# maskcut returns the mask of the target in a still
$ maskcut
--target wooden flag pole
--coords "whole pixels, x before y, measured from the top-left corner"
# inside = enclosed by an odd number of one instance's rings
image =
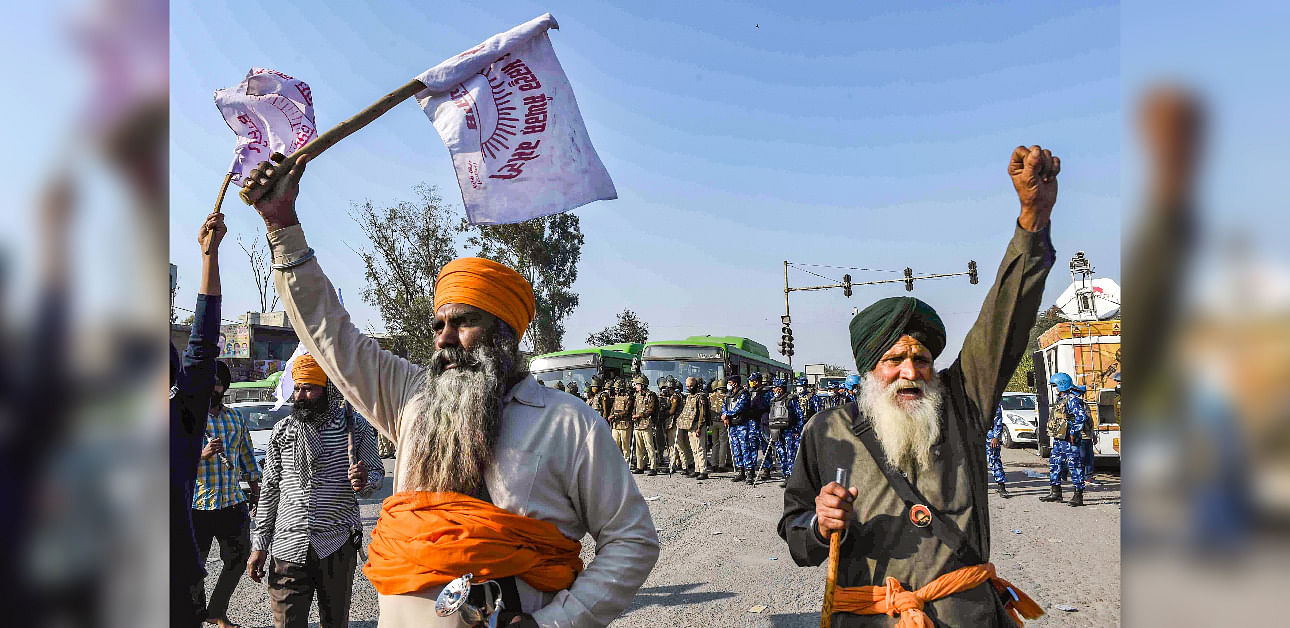
[[[830,547],[825,593],[820,624],[821,628],[829,628],[833,611],[833,602],[836,589],[840,555],[840,546],[842,535],[838,530],[830,533],[829,543]],[[849,470],[842,468],[837,468],[835,481],[845,489],[849,483]]]
[[[286,158],[275,170],[275,176],[284,176],[301,156],[307,155],[313,158],[346,137],[370,123],[404,100],[427,88],[421,81],[414,79],[408,83],[383,97],[375,103],[324,133]],[[247,196],[247,192],[244,188],[240,193],[242,200],[248,205],[252,204]]]
[[[223,201],[233,173],[230,170],[223,181],[214,206],[214,213],[219,213],[221,209]],[[213,249],[208,249],[203,252],[209,255]]]

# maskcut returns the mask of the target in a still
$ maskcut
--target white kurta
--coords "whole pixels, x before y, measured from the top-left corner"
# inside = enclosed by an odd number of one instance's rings
[[[589,532],[596,541],[596,556],[568,590],[544,594],[517,580],[523,607],[543,626],[604,626],[618,616],[628,605],[658,559],[659,544],[650,513],[615,444],[606,422],[579,398],[542,386],[529,376],[507,391],[494,462],[484,475],[493,503],[509,512],[551,522],[568,538],[577,540]],[[370,423],[394,442],[420,408],[413,400],[426,375],[423,368],[382,349],[353,325],[316,258],[288,270],[275,271],[275,284],[297,335],[336,386]],[[380,597],[380,626],[457,625],[455,619],[442,624],[432,608],[438,587],[421,593]],[[275,265],[299,259],[308,249],[301,226],[291,226],[267,234]],[[399,447],[395,471],[395,491],[407,489],[401,485],[407,448]]]

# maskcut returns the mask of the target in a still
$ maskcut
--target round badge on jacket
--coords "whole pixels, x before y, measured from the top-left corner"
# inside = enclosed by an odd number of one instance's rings
[[[926,506],[922,504],[915,504],[910,509],[909,514],[909,518],[912,524],[921,528],[928,527],[932,521],[932,515],[930,509]]]

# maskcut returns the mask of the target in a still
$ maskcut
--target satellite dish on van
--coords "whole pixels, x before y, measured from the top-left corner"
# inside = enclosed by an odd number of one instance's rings
[[[1118,316],[1120,309],[1120,288],[1113,280],[1106,278],[1091,279],[1095,269],[1082,251],[1078,251],[1069,263],[1073,282],[1058,298],[1056,304],[1064,318],[1073,321],[1084,321],[1107,320]]]
[[[1072,283],[1061,293],[1056,302],[1062,316],[1070,321],[1091,321],[1112,319],[1119,315],[1121,295],[1119,285],[1109,278],[1098,278],[1090,280],[1078,280]]]

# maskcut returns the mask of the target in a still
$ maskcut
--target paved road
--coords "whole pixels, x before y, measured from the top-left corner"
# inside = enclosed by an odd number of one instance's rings
[[[729,482],[730,474],[719,474],[702,483],[676,476],[634,476],[649,503],[662,545],[659,563],[616,626],[818,626],[825,567],[797,568],[774,530],[782,508],[782,491],[775,482],[755,487]],[[1014,499],[991,501],[993,560],[1001,573],[1049,609],[1049,615],[1027,626],[1118,626],[1120,590],[1119,570],[1120,484],[1117,470],[1100,472],[1086,494],[1087,507],[1079,509],[1038,502],[1037,497],[1047,493],[1046,461],[1037,457],[1032,449],[1004,450],[1005,467]],[[266,590],[244,576],[231,605],[232,618],[246,626],[272,626]],[[360,572],[356,576],[351,626],[376,626],[376,594]],[[361,507],[365,525],[370,531],[385,493],[364,501]],[[584,539],[583,559],[590,562],[595,550],[590,537]],[[212,552],[210,568],[219,570],[218,553]],[[1074,612],[1055,610],[1058,604],[1072,605]]]

